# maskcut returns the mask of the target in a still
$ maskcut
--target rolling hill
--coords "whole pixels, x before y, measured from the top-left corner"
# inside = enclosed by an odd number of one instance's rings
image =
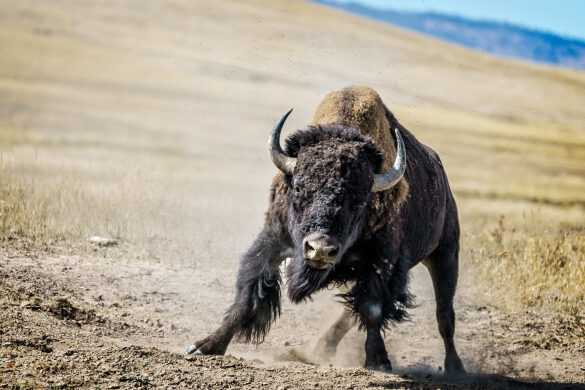
[[[356,3],[340,3],[333,0],[314,0],[315,2],[338,8],[373,19],[399,26],[473,49],[503,57],[516,58],[536,62],[541,62],[576,69],[585,70],[585,41],[563,37],[552,33],[526,28],[507,23],[477,20],[434,12],[407,12],[388,9],[379,9],[366,6]]]

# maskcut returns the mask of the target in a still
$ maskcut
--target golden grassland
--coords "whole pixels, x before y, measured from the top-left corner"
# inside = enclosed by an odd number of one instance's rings
[[[583,288],[585,281],[585,237],[581,231],[569,231],[551,226],[548,230],[541,231],[539,226],[532,226],[528,221],[519,228],[507,228],[503,214],[497,225],[484,240],[478,240],[476,247],[470,248],[467,254],[467,261],[477,273],[477,278],[480,283],[478,293],[484,293],[492,299],[496,296],[500,305],[509,309],[519,307],[544,307],[583,318],[583,303],[585,299],[585,292]]]
[[[5,166],[0,166],[0,238],[7,247],[13,242],[25,249],[39,249],[48,250],[59,245],[86,237],[87,232],[96,231],[103,231],[112,237],[119,237],[123,234],[121,225],[113,220],[106,196],[91,196],[84,186],[77,185],[75,181],[62,177],[49,184],[40,181],[34,178],[27,178]]]
[[[583,206],[579,204],[581,191],[564,183],[555,191],[554,184],[559,178],[549,173],[538,178],[544,189],[529,195],[514,179],[526,175],[525,182],[530,183],[530,167],[526,166],[523,153],[519,153],[516,160],[509,161],[514,168],[507,169],[494,179],[495,172],[486,172],[483,177],[465,181],[467,164],[446,163],[459,204],[463,230],[461,271],[463,284],[475,286],[469,290],[477,301],[499,306],[508,310],[523,308],[543,308],[582,317],[585,300],[585,240],[583,225]],[[67,174],[68,167],[54,181],[31,174],[24,175],[17,161],[0,166],[0,240],[3,246],[36,251],[62,251],[69,247],[85,253],[85,240],[97,232],[106,236],[129,240],[134,244],[132,252],[152,244],[147,240],[137,240],[146,231],[139,221],[152,226],[157,223],[151,216],[162,203],[146,200],[142,193],[144,185],[138,182],[123,190],[100,190],[89,180],[80,181]],[[490,193],[482,193],[483,188],[490,189],[489,179],[498,180],[507,185],[494,186]],[[220,229],[228,221],[216,221],[201,229]],[[138,202],[143,214],[128,208],[128,204]],[[200,233],[210,241],[214,232]],[[524,144],[529,149],[533,143],[529,138]],[[149,249],[148,254],[156,253],[158,249]],[[446,154],[452,158],[457,153]]]
[[[441,155],[458,203],[462,226],[461,287],[478,301],[512,310],[537,307],[581,316],[585,314],[585,117],[585,77],[583,73],[496,59],[305,2],[241,3],[225,0],[206,6],[175,0],[165,6],[149,4],[80,7],[74,2],[25,4],[9,1],[0,24],[0,45],[5,48],[0,63],[0,243],[6,250],[83,251],[88,237],[94,234],[118,238],[122,243],[118,256],[154,258],[166,261],[233,265],[261,225],[273,168],[265,152],[266,137],[275,119],[290,106],[296,107],[288,125],[291,130],[308,124],[319,100],[332,89],[358,83],[373,86],[402,123]],[[372,69],[363,69],[364,59]]]

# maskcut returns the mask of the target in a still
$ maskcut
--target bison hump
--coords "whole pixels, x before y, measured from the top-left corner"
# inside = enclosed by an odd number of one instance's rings
[[[386,108],[377,92],[368,86],[350,86],[338,91],[333,91],[324,98],[318,106],[313,119],[313,125],[339,124],[356,128],[361,134],[369,136],[384,155],[384,162],[382,168],[384,172],[392,166],[396,155],[395,144],[390,127],[389,118],[393,118],[391,113]]]
[[[339,124],[356,128],[362,134],[370,137],[385,157],[382,166],[382,171],[386,171],[392,167],[396,157],[396,143],[391,125],[395,127],[398,123],[391,112],[387,108],[376,91],[366,86],[351,86],[329,93],[318,106],[313,121],[313,126],[333,124]],[[383,226],[389,213],[396,213],[406,198],[409,188],[408,183],[404,177],[398,184],[389,191],[376,194],[370,206],[372,208],[368,222],[371,229],[376,230]]]

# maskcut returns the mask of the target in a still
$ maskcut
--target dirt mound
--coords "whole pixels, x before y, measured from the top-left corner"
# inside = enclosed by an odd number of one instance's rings
[[[64,298],[59,298],[53,302],[47,307],[47,311],[48,311],[57,317],[58,319],[75,321],[79,323],[88,323],[93,321],[104,322],[106,321],[95,314],[95,310],[85,310],[75,307],[68,299]]]

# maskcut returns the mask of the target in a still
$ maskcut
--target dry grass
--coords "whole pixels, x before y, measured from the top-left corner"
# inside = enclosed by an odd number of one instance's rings
[[[585,316],[585,235],[580,231],[569,230],[551,225],[545,226],[541,223],[528,221],[515,228],[507,225],[503,214],[494,228],[487,231],[475,238],[472,249],[465,254],[466,264],[472,266],[467,270],[474,273],[474,279],[478,282],[476,294],[479,299],[510,310],[525,308],[542,308],[552,312],[562,312],[575,316]]]
[[[125,229],[123,219],[113,217],[114,213],[110,197],[101,194],[97,195],[89,193],[86,188],[70,178],[62,176],[50,181],[43,181],[33,177],[27,177],[10,165],[0,164],[0,243],[7,247],[20,247],[27,250],[52,250],[65,246],[77,246],[93,233],[98,232],[102,234],[117,238],[121,237]]]

